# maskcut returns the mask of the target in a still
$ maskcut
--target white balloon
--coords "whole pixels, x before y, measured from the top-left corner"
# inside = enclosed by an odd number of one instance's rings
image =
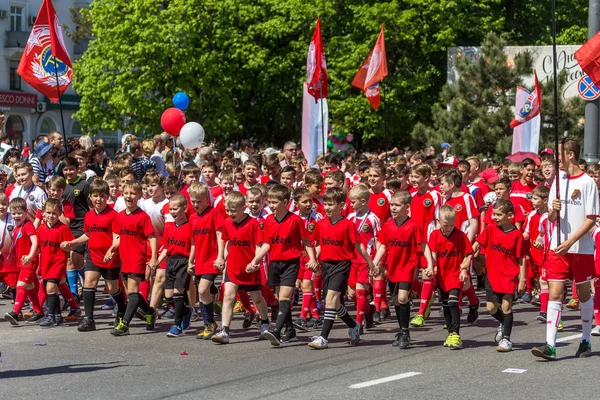
[[[197,149],[204,140],[205,136],[205,132],[203,128],[199,123],[195,122],[187,122],[181,129],[179,137],[181,143],[185,149]]]

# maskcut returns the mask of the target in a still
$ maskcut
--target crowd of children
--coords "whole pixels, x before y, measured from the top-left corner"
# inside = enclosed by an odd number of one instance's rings
[[[562,329],[561,314],[567,279],[574,279],[570,309],[581,309],[583,333],[577,356],[591,355],[590,335],[600,336],[600,296],[591,298],[600,285],[594,278],[600,267],[593,257],[598,230],[600,165],[579,165],[579,144],[570,138],[561,144],[560,193],[557,197],[553,153],[549,148],[538,159],[496,164],[471,157],[461,160],[451,157],[441,160],[418,153],[386,160],[371,154],[342,158],[335,154],[319,156],[316,168],[309,168],[301,155],[270,154],[263,158],[246,154],[243,164],[231,149],[221,153],[166,151],[164,173],[125,152],[117,155],[102,177],[88,174],[92,157],[81,150],[62,158],[54,176],[41,183],[28,162],[14,163],[9,183],[0,196],[0,274],[6,297],[15,301],[3,318],[11,324],[29,323],[47,327],[62,325],[64,319],[77,322],[80,333],[96,330],[96,296],[101,277],[111,300],[100,308],[114,310],[113,336],[129,335],[134,316],[145,322],[146,330],[154,330],[158,319],[172,321],[167,337],[182,337],[194,321],[204,321],[197,338],[227,345],[233,328],[249,329],[256,322],[261,337],[275,346],[298,340],[298,330],[314,332],[307,346],[325,350],[336,317],[346,324],[351,345],[359,345],[363,332],[391,317],[390,300],[399,328],[392,345],[404,350],[410,346],[410,327],[421,328],[430,316],[434,296],[438,298],[448,335],[443,347],[462,349],[460,331],[463,296],[468,300],[467,324],[478,321],[480,304],[475,290],[484,290],[488,312],[499,324],[494,334],[498,352],[512,351],[513,303],[536,303],[540,308],[537,320],[547,323],[546,345],[532,349],[533,355],[555,360],[556,331]],[[232,324],[234,311],[244,311],[243,325]],[[355,318],[348,312],[350,302],[356,307]],[[416,313],[411,320],[412,300],[416,300]],[[140,173],[140,165],[151,167]]]

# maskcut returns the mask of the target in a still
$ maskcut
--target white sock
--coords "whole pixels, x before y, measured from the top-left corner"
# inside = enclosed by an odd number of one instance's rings
[[[546,341],[548,345],[555,347],[556,345],[556,338],[558,330],[558,325],[561,318],[562,308],[562,302],[556,301],[548,301],[547,318],[547,322]]]
[[[593,304],[593,298],[589,298],[587,302],[580,302],[580,311],[582,323],[582,336],[581,340],[587,340],[589,344],[592,340],[590,338],[592,326],[593,310],[594,309]]]

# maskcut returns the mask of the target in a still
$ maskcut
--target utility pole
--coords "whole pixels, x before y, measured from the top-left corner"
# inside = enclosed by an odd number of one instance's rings
[[[584,159],[589,163],[598,163],[599,159],[598,155],[599,149],[599,117],[600,99],[595,100],[586,102],[585,111],[584,145]],[[588,39],[593,37],[600,29],[600,0],[589,0],[588,31]]]

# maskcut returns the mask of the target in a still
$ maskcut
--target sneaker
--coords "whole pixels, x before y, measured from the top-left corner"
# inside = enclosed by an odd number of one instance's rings
[[[546,323],[547,321],[547,313],[545,312],[540,312],[536,318],[539,321],[543,323]]]
[[[289,329],[284,332],[281,336],[281,343],[287,343],[296,342],[298,341],[296,329]]]
[[[306,320],[303,318],[298,318],[293,324],[295,328],[300,329],[298,330],[306,331],[308,328]]]
[[[194,309],[193,314],[191,318],[191,322],[197,322],[201,320],[202,319],[201,312],[198,311]]]
[[[264,323],[266,324],[261,324],[259,328],[260,330],[259,340],[264,340],[266,339],[265,334],[267,332],[271,329],[271,325],[268,323]]]
[[[499,343],[501,341],[502,337],[503,330],[503,326],[504,325],[500,324],[497,329],[495,334],[494,339],[495,343]]]
[[[312,318],[308,321],[307,322],[307,327],[310,329],[316,330],[320,330],[322,328],[323,324],[323,319],[322,317],[317,319],[313,318]]]
[[[203,331],[197,335],[197,339],[208,340],[212,338],[215,334],[217,330],[217,324],[214,322],[205,325]]]
[[[58,314],[59,315],[54,315],[55,321],[56,326],[61,325],[64,323],[64,317],[63,319],[62,315]]]
[[[39,326],[43,328],[51,327],[56,325],[56,321],[54,316],[53,314],[49,314],[40,322]]]
[[[5,282],[0,282],[0,294],[6,292],[4,291],[8,290],[8,287]]]
[[[373,314],[373,318],[374,324],[379,324],[383,323],[383,322],[381,318],[380,312],[374,311]]]
[[[591,351],[591,343],[586,340],[582,340],[584,341],[581,341],[578,349],[575,356],[578,358],[583,358],[591,356],[592,352]]]
[[[508,352],[512,351],[513,347],[512,343],[509,339],[505,338],[502,338],[498,344],[497,348],[495,349],[499,352]]]
[[[19,321],[18,315],[13,311],[11,311],[4,314],[4,319],[8,321],[11,325],[16,326],[20,325],[19,324],[18,319]]]
[[[222,311],[222,309],[223,303],[219,301],[215,301],[214,304],[213,308],[215,316],[216,315],[221,315]]]
[[[400,332],[400,335],[398,339],[398,347],[401,349],[405,349],[409,347],[410,345],[410,339],[409,332],[407,331],[403,332]]]
[[[597,325],[592,329],[591,334],[593,336],[600,336],[600,325]]]
[[[1,295],[2,298],[5,299],[10,300],[14,300],[13,293],[12,295],[12,290],[9,289],[11,288],[7,288]]]
[[[316,336],[310,338],[311,342],[308,345],[308,347],[319,350],[328,348],[328,340],[323,338],[322,336]]]
[[[167,337],[179,337],[184,336],[183,330],[181,326],[173,324],[167,334]]]
[[[400,342],[400,333],[398,333],[395,335],[395,339],[392,343],[393,348],[394,347],[398,347]]]
[[[81,309],[79,308],[71,308],[66,318],[64,318],[68,321],[73,321],[78,320],[82,313]]]
[[[454,333],[449,333],[444,343],[443,342],[443,347],[449,347],[452,341]]]
[[[114,336],[122,336],[129,335],[129,329],[128,325],[124,324],[122,319],[119,319],[119,323],[112,329],[110,333]]]
[[[119,312],[118,306],[116,304],[111,313],[111,317],[115,318],[116,317],[118,316]]]
[[[135,317],[142,321],[146,322],[146,315],[142,309],[140,308],[138,308],[135,313]]]
[[[355,327],[351,328],[348,329],[348,333],[350,337],[350,344],[354,346],[359,344],[360,340],[360,333],[361,325],[357,323],[356,322]]]
[[[469,306],[469,312],[467,316],[467,320],[468,324],[472,324],[477,321],[477,320],[479,316],[479,310],[478,312],[479,306],[479,302],[475,305]]]
[[[422,327],[425,319],[423,315],[418,314],[410,321],[410,325],[411,325],[414,327]]]
[[[520,302],[523,303],[531,303],[532,301],[532,295],[529,293],[527,292],[526,291],[520,299]]]
[[[81,321],[77,329],[80,332],[84,332],[95,331],[96,329],[95,321],[92,319],[86,316],[84,316]]]
[[[533,305],[537,306],[541,306],[541,301],[540,303],[539,295],[535,295],[532,300],[531,303]]]
[[[265,331],[263,335],[264,338],[270,341],[271,345],[275,347],[279,347],[281,343],[281,339],[280,334],[272,329],[268,329],[270,330]]]
[[[380,320],[383,320],[381,321],[388,319],[390,315],[390,312],[388,308],[382,308],[380,311]]]
[[[222,330],[217,333],[211,337],[211,340],[216,343],[221,344],[229,344],[229,334],[224,330]]]
[[[43,319],[45,315],[40,313],[40,314],[33,312],[31,316],[26,320],[26,323],[35,324],[39,323],[39,321]]]
[[[564,325],[562,320],[559,320],[559,325],[558,323],[557,331],[560,332],[564,331]]]
[[[194,312],[193,308],[189,306],[186,306],[186,308],[180,327],[182,331],[184,331],[190,327],[191,323],[191,319]],[[157,314],[155,311],[155,315]]]
[[[160,316],[161,320],[162,318],[167,319],[174,319],[175,313],[174,308],[172,307],[167,307],[167,309],[162,312]]]
[[[569,300],[565,307],[570,310],[574,311],[578,311],[580,308],[579,301],[573,298]]]
[[[255,316],[255,314],[247,311],[244,314],[244,319],[242,327],[245,329],[247,329],[251,327]]]
[[[245,309],[242,303],[238,301],[237,300],[233,308],[233,313],[240,313],[244,311],[245,311]]]
[[[148,313],[145,314],[146,328],[147,331],[151,331],[155,329],[155,325],[157,317],[157,313],[155,309],[151,308],[150,308]]]
[[[452,337],[447,347],[448,347],[452,350],[456,350],[461,349],[463,348],[462,341],[460,335],[456,333],[451,333]]]
[[[540,347],[534,347],[531,351],[534,356],[543,358],[551,361],[556,360],[556,349],[552,346],[546,344]]]
[[[113,300],[111,299],[109,299],[108,302],[100,307],[101,310],[112,310],[115,308],[115,304]]]

